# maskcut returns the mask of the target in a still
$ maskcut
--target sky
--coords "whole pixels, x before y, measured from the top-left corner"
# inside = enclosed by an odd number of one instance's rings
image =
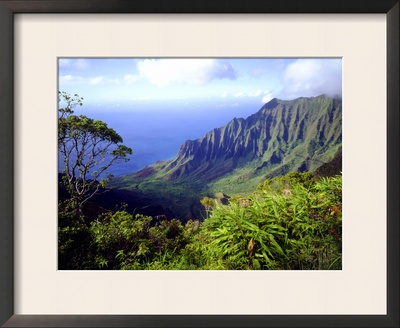
[[[275,97],[288,100],[300,97],[317,96],[321,94],[341,95],[342,87],[342,66],[340,58],[225,58],[59,58],[59,90],[78,94],[84,98],[86,103],[108,111],[121,107],[131,106],[131,109],[147,102],[191,104],[208,99],[213,101],[214,108],[239,106],[243,101],[251,99],[262,105]]]
[[[266,103],[274,98],[288,100],[300,97],[310,97],[325,94],[333,96],[342,96],[342,63],[341,58],[150,58],[58,58],[58,90],[84,97],[83,106],[74,108],[75,114],[81,114],[104,121],[121,135],[125,144],[133,149],[133,155],[128,163],[111,167],[115,175],[131,173],[159,160],[171,159],[176,155],[179,148],[186,140],[199,138],[211,130],[223,126],[235,117],[245,118],[255,113]]]

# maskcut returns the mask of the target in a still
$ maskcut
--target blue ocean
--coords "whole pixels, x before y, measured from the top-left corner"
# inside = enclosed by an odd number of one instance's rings
[[[194,106],[187,106],[175,104],[149,104],[140,108],[140,110],[130,108],[129,106],[116,108],[111,111],[99,109],[94,106],[84,106],[74,111],[76,115],[82,114],[94,119],[106,122],[109,127],[114,129],[123,139],[123,144],[131,148],[133,152],[128,162],[111,165],[108,171],[116,176],[133,173],[156,161],[172,159],[177,155],[179,148],[185,141],[200,138],[213,129],[226,125],[233,118],[245,118],[259,110],[263,105],[254,101],[220,108],[214,103],[203,102]],[[59,172],[63,169],[61,157],[59,159]]]

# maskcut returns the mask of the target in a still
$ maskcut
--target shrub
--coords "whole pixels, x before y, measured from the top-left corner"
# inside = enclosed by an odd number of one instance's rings
[[[341,222],[342,218],[341,203],[341,176],[326,178],[316,181],[308,177],[290,175],[281,179],[266,183],[251,197],[247,198],[248,202],[235,202],[227,206],[217,205],[210,217],[204,222],[203,227],[210,237],[210,245],[219,248],[221,252],[221,258],[227,269],[277,269],[281,270],[296,269],[314,270],[341,269]]]
[[[96,262],[99,269],[147,269],[156,267],[160,268],[165,266],[167,259],[171,260],[172,255],[177,253],[184,248],[193,233],[196,229],[196,224],[190,221],[184,227],[180,221],[175,219],[158,222],[152,226],[153,217],[138,214],[132,219],[132,215],[125,211],[118,211],[113,214],[109,213],[102,215],[97,221],[92,223],[90,230],[93,240],[97,248]]]

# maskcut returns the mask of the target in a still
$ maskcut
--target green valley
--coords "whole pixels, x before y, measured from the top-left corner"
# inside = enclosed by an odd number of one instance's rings
[[[221,192],[230,196],[249,195],[266,179],[284,175],[290,172],[314,172],[320,167],[330,162],[336,157],[341,155],[342,131],[342,100],[322,95],[318,97],[296,99],[288,101],[273,99],[262,107],[259,111],[245,119],[235,118],[222,127],[214,129],[201,138],[186,141],[181,145],[176,157],[168,161],[160,161],[146,167],[138,172],[116,178],[111,182],[111,186],[118,189],[140,192],[151,200],[152,205],[159,204],[173,213],[175,217],[184,222],[190,219],[203,219],[205,215],[204,209],[199,200],[204,196],[213,197],[217,193]],[[342,167],[337,167],[335,173],[340,173]]]

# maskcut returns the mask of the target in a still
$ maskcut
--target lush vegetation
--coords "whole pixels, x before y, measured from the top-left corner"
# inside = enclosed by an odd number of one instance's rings
[[[141,215],[134,217],[122,206],[114,211],[107,211],[99,215],[96,220],[86,223],[74,219],[72,212],[68,210],[68,201],[60,203],[59,220],[59,269],[154,270],[245,270],[249,269],[262,270],[341,270],[342,260],[342,181],[340,175],[317,179],[310,173],[300,173],[294,172],[284,176],[265,180],[250,197],[232,196],[225,205],[209,197],[202,200],[208,214],[202,222],[190,220],[184,224],[180,221],[159,219]]]
[[[341,175],[322,177],[323,172],[332,170],[328,166],[318,174],[293,172],[263,181],[255,191],[254,178],[249,184],[250,172],[259,170],[255,165],[236,170],[237,179],[230,180],[232,176],[214,183],[206,183],[203,178],[211,174],[207,165],[197,172],[202,175],[185,175],[185,170],[193,173],[191,165],[179,166],[167,180],[161,170],[164,164],[160,162],[137,173],[134,179],[127,177],[119,179],[119,185],[144,194],[155,202],[153,208],[165,206],[184,217],[169,218],[164,212],[152,214],[128,211],[128,204],[120,203],[116,209],[105,208],[105,202],[96,202],[95,198],[108,191],[112,177],[107,171],[112,164],[129,160],[132,149],[122,144],[122,137],[105,123],[82,115],[74,115],[73,107],[82,105],[83,98],[60,91],[59,96],[60,103],[58,125],[58,142],[59,152],[65,166],[59,177],[58,245],[59,257],[59,269],[80,270],[256,270],[324,270],[341,269],[342,221],[342,188]],[[215,166],[223,176],[228,171],[234,169],[234,161],[226,160],[229,165]],[[333,119],[333,105],[326,103],[325,120]],[[231,133],[239,133],[239,123],[245,121],[233,120]],[[229,186],[235,186],[250,192],[241,195]],[[183,147],[180,152],[184,160],[191,151]],[[214,151],[215,137],[205,148]],[[262,120],[253,115],[249,122],[255,120],[258,125]],[[186,220],[186,216],[203,218],[200,220]],[[230,191],[231,198],[219,190]],[[246,150],[251,153],[258,149],[250,148]],[[340,133],[333,131],[332,136]]]

